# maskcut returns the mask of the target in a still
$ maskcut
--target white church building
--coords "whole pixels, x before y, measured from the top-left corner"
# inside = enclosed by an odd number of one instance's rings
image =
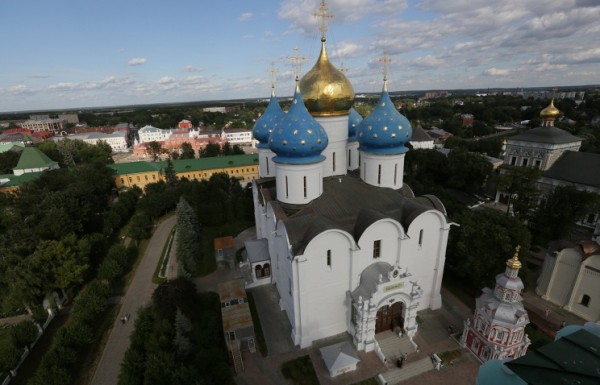
[[[418,332],[417,313],[425,309],[438,309],[443,304],[440,293],[448,236],[451,223],[440,200],[434,196],[415,197],[411,189],[403,183],[404,156],[408,150],[404,145],[411,140],[412,130],[409,121],[397,111],[388,94],[385,76],[382,92],[376,108],[363,120],[353,108],[354,91],[346,76],[334,67],[327,56],[324,31],[321,52],[316,64],[301,80],[296,79],[296,89],[289,112],[283,112],[273,92],[267,109],[254,126],[253,133],[259,152],[259,178],[252,183],[257,239],[247,243],[249,270],[247,287],[274,283],[279,297],[279,305],[291,325],[293,342],[302,347],[310,346],[316,340],[346,332],[350,334],[357,350],[373,351],[376,345],[375,334],[387,330],[402,330],[410,339]]]

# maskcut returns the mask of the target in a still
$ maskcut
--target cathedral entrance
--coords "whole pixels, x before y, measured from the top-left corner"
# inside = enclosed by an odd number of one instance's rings
[[[404,319],[402,315],[404,308],[403,302],[398,301],[391,305],[386,305],[380,308],[377,313],[375,334],[388,330],[392,330],[396,327],[404,328]]]

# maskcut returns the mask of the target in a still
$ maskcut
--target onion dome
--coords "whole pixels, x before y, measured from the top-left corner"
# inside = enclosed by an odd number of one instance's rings
[[[398,112],[391,100],[387,90],[387,85],[384,79],[384,85],[382,93],[377,105],[370,115],[363,119],[358,128],[357,138],[360,145],[359,150],[377,154],[385,154],[390,155],[406,153],[408,150],[404,145],[412,139],[412,129],[410,123],[407,118]]]
[[[269,148],[268,144],[269,136],[274,129],[277,123],[285,114],[281,108],[277,99],[275,96],[274,88],[272,88],[271,97],[266,109],[261,117],[256,121],[252,131],[254,138],[260,142],[257,145],[258,148]]]
[[[522,263],[518,260],[518,255],[520,251],[521,247],[520,245],[516,245],[515,252],[512,258],[508,259],[506,263],[507,267],[517,270],[521,268],[522,267]]]
[[[279,122],[269,138],[269,147],[277,155],[273,159],[275,162],[293,164],[306,164],[318,162],[326,158],[320,153],[327,147],[328,141],[327,134],[323,128],[309,113],[303,102],[302,96],[297,82],[295,92],[291,107]]]
[[[348,141],[356,141],[356,132],[357,128],[362,120],[363,120],[362,116],[353,108],[350,108],[348,123]]]
[[[540,118],[545,121],[550,120],[555,120],[559,117],[560,113],[560,111],[555,107],[553,103],[553,99],[552,99],[549,105],[540,112]]]
[[[354,101],[354,91],[352,85],[343,73],[335,68],[331,63],[328,58],[325,45],[325,39],[323,36],[320,55],[317,61],[310,71],[304,75],[300,83],[300,89],[304,99],[304,102],[309,112],[314,116],[328,116],[347,115]]]

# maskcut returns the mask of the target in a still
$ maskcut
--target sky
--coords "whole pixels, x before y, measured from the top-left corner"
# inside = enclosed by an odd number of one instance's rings
[[[271,91],[271,65],[276,68],[275,81],[276,95],[291,96],[294,88],[294,68],[289,58],[297,54],[305,59],[299,69],[301,77],[314,65],[320,50],[320,18],[313,16],[321,2],[316,0],[51,0],[0,0],[0,112],[109,106],[247,98],[267,98]],[[383,74],[381,59],[385,51],[391,60],[388,66],[388,87],[390,91],[469,88],[482,89],[501,87],[543,87],[600,84],[600,0],[328,0],[327,9],[334,17],[327,20],[327,51],[334,65],[343,67],[356,93],[380,91]]]

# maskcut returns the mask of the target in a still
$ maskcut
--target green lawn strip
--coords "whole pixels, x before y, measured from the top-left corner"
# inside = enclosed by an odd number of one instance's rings
[[[16,377],[11,381],[11,385],[25,385],[29,380],[34,375],[44,356],[51,347],[55,333],[67,323],[68,319],[68,315],[58,314],[48,326],[32,350],[30,354],[20,367]]]
[[[438,355],[444,365],[450,364],[453,361],[458,358],[463,354],[464,351],[461,347],[460,349],[456,349],[443,352],[439,354]]]
[[[164,274],[166,272],[166,268],[169,260],[169,255],[171,250],[173,246],[174,237],[176,226],[174,226],[171,231],[164,245],[162,250],[160,259],[157,265],[152,279],[153,283],[159,284],[167,281],[166,277],[164,278],[159,277],[159,274]]]
[[[297,385],[319,385],[320,383],[318,379],[311,360],[309,356],[306,355],[286,362],[282,364],[281,370],[284,377],[291,381],[292,384]]]
[[[268,351],[262,327],[252,292],[248,291],[247,294],[248,302],[253,322],[255,334],[256,342],[258,350],[263,357],[267,357]]]

